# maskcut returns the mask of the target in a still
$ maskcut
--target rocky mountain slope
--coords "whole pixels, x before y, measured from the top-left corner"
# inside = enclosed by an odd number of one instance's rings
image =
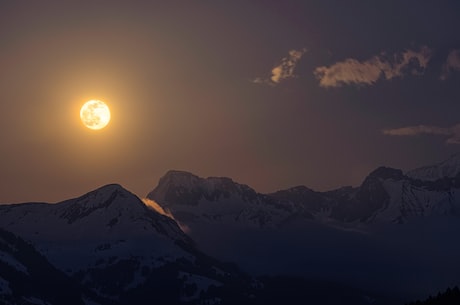
[[[161,178],[157,187],[146,196],[150,199],[154,200],[166,210],[172,213],[179,222],[189,226],[196,222],[215,222],[242,226],[275,227],[283,226],[295,219],[309,219],[346,224],[353,223],[371,223],[380,222],[403,223],[414,217],[441,215],[460,215],[460,173],[452,177],[447,176],[434,181],[417,179],[403,174],[402,170],[380,167],[369,174],[358,188],[346,187],[337,190],[325,192],[316,192],[304,186],[300,186],[268,194],[260,194],[248,186],[237,183],[228,178],[201,178],[190,173],[177,171],[171,171]]]
[[[412,178],[424,181],[435,181],[444,178],[453,178],[457,176],[460,172],[460,153],[453,155],[449,158],[443,161],[433,165],[424,166],[416,169],[411,170],[405,173],[407,176]]]

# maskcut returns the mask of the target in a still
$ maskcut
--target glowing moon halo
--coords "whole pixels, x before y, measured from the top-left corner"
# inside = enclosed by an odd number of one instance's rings
[[[90,100],[83,105],[80,110],[80,116],[81,120],[86,127],[93,130],[98,130],[104,128],[109,123],[110,119],[110,111],[108,106],[103,102],[99,100]]]

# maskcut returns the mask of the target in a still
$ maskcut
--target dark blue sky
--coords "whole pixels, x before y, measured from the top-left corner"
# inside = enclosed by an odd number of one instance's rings
[[[70,4],[59,1],[1,1],[0,6],[0,135],[1,142],[0,203],[34,200],[56,201],[80,194],[106,183],[118,182],[142,197],[155,186],[160,176],[170,169],[186,170],[201,176],[227,176],[265,192],[302,184],[318,190],[326,190],[345,185],[358,185],[371,170],[380,165],[409,169],[443,160],[460,149],[460,3],[455,1],[76,1]],[[106,130],[94,133],[85,129],[78,119],[79,107],[88,99],[104,99],[112,109],[112,121]]]

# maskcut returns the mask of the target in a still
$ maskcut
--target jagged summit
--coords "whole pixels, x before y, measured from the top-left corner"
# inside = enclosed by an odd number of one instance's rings
[[[403,170],[382,166],[380,167],[379,167],[373,171],[368,175],[368,178],[391,179],[395,180],[399,180],[404,178],[404,175],[402,171]]]
[[[183,183],[192,181],[197,179],[201,179],[199,177],[191,173],[186,171],[176,170],[169,170],[165,175],[160,178],[160,183],[163,182],[163,183],[168,182]]]
[[[424,181],[435,181],[439,179],[446,178],[452,178],[456,176],[460,173],[460,153],[456,153],[446,160],[433,165],[426,166],[411,170],[406,173],[406,175],[414,179],[418,179]]]
[[[174,170],[169,170],[164,176],[160,178],[159,185],[171,184],[178,185],[190,188],[192,188],[198,184],[203,183],[205,180],[208,184],[221,185],[229,185],[236,184],[231,178],[225,177],[211,177],[203,178],[186,171]]]
[[[214,201],[220,198],[228,198],[232,196],[242,197],[248,200],[254,197],[256,193],[253,189],[246,185],[234,182],[231,178],[223,177],[214,177],[202,178],[190,173],[183,171],[172,170],[167,172],[159,181],[158,185],[147,195],[147,198],[156,201],[160,200],[164,207],[168,208],[168,203],[174,203],[174,204],[195,206],[199,204],[200,200],[204,199],[208,201]]]
[[[235,182],[229,178],[202,178],[187,172],[171,171],[161,178],[158,186],[149,193],[148,197],[170,212],[176,219],[189,226],[198,222],[216,222],[240,224],[244,226],[248,224],[273,227],[286,224],[293,219],[302,218],[335,221],[342,223],[405,222],[414,217],[437,215],[456,215],[459,200],[456,194],[460,184],[460,153],[436,166],[438,176],[444,179],[434,182],[415,178],[404,174],[402,170],[383,166],[370,172],[359,187],[347,187],[325,192],[319,192],[302,185],[266,194],[259,194],[248,186]],[[430,167],[424,169],[434,171]]]

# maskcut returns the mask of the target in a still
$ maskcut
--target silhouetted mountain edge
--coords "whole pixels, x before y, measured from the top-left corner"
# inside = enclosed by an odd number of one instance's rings
[[[449,305],[460,304],[460,289],[456,285],[453,289],[449,288],[444,292],[440,292],[435,296],[429,296],[426,300],[422,301],[419,300],[414,302],[408,303],[405,305]]]

